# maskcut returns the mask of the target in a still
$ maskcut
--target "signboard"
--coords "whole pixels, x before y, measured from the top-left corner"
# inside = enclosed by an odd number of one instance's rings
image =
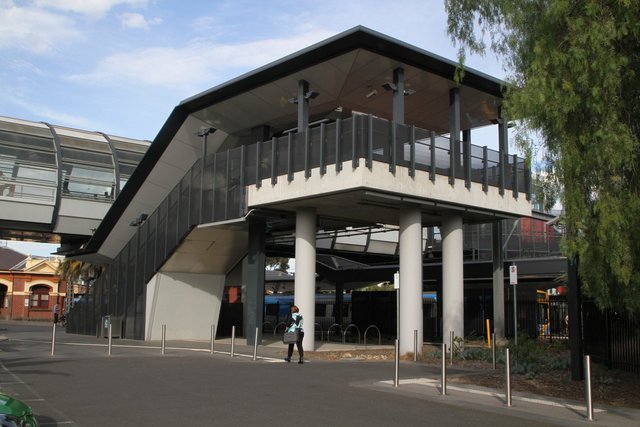
[[[516,265],[513,265],[509,266],[509,273],[510,283],[511,285],[515,285],[518,283],[517,274],[517,267]]]

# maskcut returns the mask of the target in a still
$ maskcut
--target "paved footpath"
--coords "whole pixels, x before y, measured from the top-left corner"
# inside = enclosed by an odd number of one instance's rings
[[[64,333],[61,327],[56,328],[55,354],[51,355],[52,325],[39,323],[0,321],[0,391],[16,396],[32,406],[42,426],[214,426],[392,426],[421,425],[458,426],[562,426],[583,425],[640,426],[640,411],[596,406],[595,421],[586,420],[584,403],[552,401],[538,396],[514,394],[512,408],[505,405],[503,392],[449,383],[446,397],[440,394],[440,373],[437,368],[406,362],[400,364],[400,385],[394,387],[394,363],[350,360],[336,361],[311,360],[303,365],[283,362],[284,346],[273,341],[258,347],[257,356],[253,361],[253,348],[238,339],[232,358],[230,340],[216,341],[213,356],[208,342],[186,342],[168,341],[162,356],[160,343],[114,339],[110,357],[106,339]],[[335,348],[325,344],[318,351]]]

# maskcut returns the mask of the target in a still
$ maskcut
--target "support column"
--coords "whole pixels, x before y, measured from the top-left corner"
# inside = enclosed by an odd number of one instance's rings
[[[462,167],[464,172],[465,184],[465,188],[471,188],[472,175],[471,162],[471,130],[467,129],[462,131],[462,138],[463,142],[462,153]]]
[[[393,82],[395,89],[393,92],[393,121],[397,124],[404,124],[404,95],[405,91],[404,86],[404,68],[396,68],[393,73]]]
[[[442,264],[443,272],[443,339],[447,341],[451,330],[454,331],[455,336],[464,338],[464,300],[463,247],[463,225],[461,216],[450,215],[444,218],[442,225],[442,240],[443,260]]]
[[[421,352],[423,341],[422,272],[422,233],[421,212],[419,207],[411,205],[402,206],[399,219],[400,231],[399,240],[400,246],[399,250],[400,256],[400,353],[405,354],[414,351],[414,330],[418,330],[418,351]]]
[[[244,324],[244,330],[248,345],[252,346],[254,343],[256,327],[258,327],[259,333],[258,339],[260,342],[263,318],[264,296],[265,270],[266,257],[265,254],[265,225],[264,221],[257,220],[251,220],[249,224],[249,234],[247,275],[245,299],[246,307],[246,316]]]
[[[299,308],[304,320],[304,333],[303,346],[306,351],[315,351],[315,298],[316,236],[316,213],[314,208],[299,208],[296,213],[295,258],[296,265],[295,267],[294,302]]]
[[[450,142],[451,146],[450,153],[450,164],[449,183],[454,186],[456,177],[459,175],[459,171],[462,167],[461,157],[460,134],[460,92],[458,87],[451,89],[449,93],[450,121]]]
[[[298,133],[302,133],[303,135],[308,126],[309,120],[309,106],[307,94],[309,91],[309,85],[307,81],[303,80],[299,80],[298,85],[297,95],[298,115]]]
[[[493,271],[493,328],[496,340],[505,340],[505,312],[504,289],[504,270],[503,247],[502,221],[496,221],[492,223],[492,237]]]
[[[508,163],[508,156],[509,152],[508,147],[508,123],[501,106],[499,111],[500,119],[498,126],[499,147],[499,162],[500,180],[499,184],[500,188],[500,194],[503,195],[505,190],[506,182],[506,170]]]
[[[344,283],[341,281],[336,283],[336,289],[334,307],[334,322],[343,325],[343,315],[344,293]]]

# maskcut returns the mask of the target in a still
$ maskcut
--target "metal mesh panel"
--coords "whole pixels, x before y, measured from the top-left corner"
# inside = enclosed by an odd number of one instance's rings
[[[219,221],[226,219],[227,194],[227,160],[228,152],[223,152],[216,155],[215,164],[214,199],[214,216],[213,221]]]

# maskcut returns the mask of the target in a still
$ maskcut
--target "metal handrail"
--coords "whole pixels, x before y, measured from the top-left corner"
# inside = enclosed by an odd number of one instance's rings
[[[330,334],[331,331],[334,326],[336,326],[341,329],[342,329],[342,325],[338,324],[339,323],[334,323],[328,328],[327,335],[327,342],[329,342]]]
[[[367,333],[370,328],[374,328],[377,330],[379,337],[379,344],[377,345],[381,345],[381,333],[378,327],[374,325],[370,325],[365,329],[364,336],[364,345],[366,346],[367,344],[366,339]]]
[[[352,327],[353,327],[357,330],[358,334],[358,346],[360,343],[360,336],[361,336],[359,328],[354,324],[349,324],[345,329],[343,333],[343,344],[346,344],[346,334],[348,330]]]

